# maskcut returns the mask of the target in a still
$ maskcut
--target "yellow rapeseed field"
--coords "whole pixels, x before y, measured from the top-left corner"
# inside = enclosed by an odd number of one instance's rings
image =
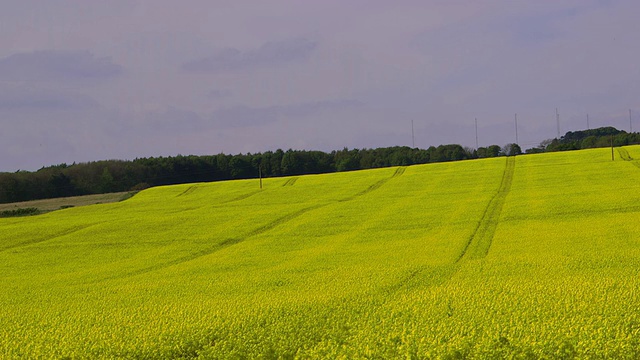
[[[262,191],[255,180],[192,184],[149,189],[124,202],[66,209],[32,217],[0,219],[0,358],[345,358],[444,358],[448,359],[521,358],[640,358],[640,147],[617,148],[613,162],[609,148],[295,177],[265,179]]]

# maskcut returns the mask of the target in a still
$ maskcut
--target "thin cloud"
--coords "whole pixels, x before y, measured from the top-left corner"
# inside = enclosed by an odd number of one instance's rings
[[[35,82],[69,80],[97,80],[118,77],[123,73],[123,68],[119,65],[113,63],[109,57],[98,58],[88,51],[73,51],[42,50],[33,52],[13,54],[0,60],[0,80],[13,81],[22,81]]]
[[[235,106],[237,107],[225,108],[215,111],[212,117],[213,122],[220,128],[237,128],[259,126],[265,125],[276,122],[280,114],[279,107],[270,107],[256,108],[245,106]]]
[[[328,100],[280,106],[262,107],[257,107],[239,106],[221,109],[214,112],[212,119],[217,126],[221,128],[236,128],[260,126],[266,125],[277,122],[282,117],[305,117],[328,111],[335,111],[343,109],[356,107],[363,105],[359,101],[347,99],[339,100]]]
[[[69,110],[80,110],[97,108],[99,105],[97,101],[85,95],[65,91],[40,89],[20,86],[4,85],[0,87],[0,111],[27,111],[32,110],[36,111]]]
[[[206,126],[206,121],[195,112],[171,107],[163,112],[155,112],[147,114],[145,123],[145,127],[141,129],[143,132],[147,132],[152,129],[153,132],[167,134],[191,133],[203,130]]]
[[[538,45],[553,41],[567,34],[558,26],[561,23],[575,17],[580,13],[580,9],[576,8],[568,8],[564,9],[533,14],[520,15],[507,20],[505,28],[512,36],[517,45],[526,46]]]
[[[209,72],[230,71],[260,67],[270,67],[294,62],[303,60],[309,57],[312,52],[316,49],[318,43],[303,38],[295,39],[278,42],[270,42],[266,43],[257,49],[244,52],[234,48],[227,48],[217,51],[214,55],[188,62],[183,65],[183,69],[187,71],[200,72]]]
[[[212,90],[207,93],[207,97],[211,99],[219,99],[228,97],[232,96],[232,92],[228,90]]]

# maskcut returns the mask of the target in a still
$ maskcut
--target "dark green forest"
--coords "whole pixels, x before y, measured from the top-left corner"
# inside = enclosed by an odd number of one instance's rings
[[[139,158],[131,161],[117,160],[108,160],[67,165],[61,164],[42,168],[36,172],[22,171],[11,173],[0,173],[0,203],[7,203],[41,199],[127,191],[138,191],[153,186],[250,178],[313,174],[450,161],[521,154],[523,150],[516,144],[508,144],[502,147],[495,145],[474,149],[464,148],[460,145],[452,144],[423,149],[406,147],[392,147],[372,149],[345,149],[328,153],[320,151],[294,150],[279,150],[253,154],[187,156]],[[526,153],[572,150],[597,147],[618,146],[640,143],[640,134],[621,131],[609,127],[590,130],[570,132],[559,139],[547,140],[535,148],[527,149]]]

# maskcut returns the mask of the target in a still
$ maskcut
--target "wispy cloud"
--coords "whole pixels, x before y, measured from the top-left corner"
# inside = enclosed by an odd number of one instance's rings
[[[542,44],[560,38],[564,33],[561,26],[559,26],[560,23],[578,15],[581,9],[574,7],[537,13],[524,14],[507,19],[505,27],[510,34],[517,45],[528,46]]]
[[[72,51],[42,50],[25,53],[16,53],[0,60],[0,80],[37,82],[44,81],[104,79],[120,76],[124,71],[120,65],[113,63],[109,57],[98,58],[88,51]]]
[[[144,127],[140,130],[144,132],[148,132],[151,130],[156,133],[170,134],[187,133],[196,132],[206,128],[206,120],[196,113],[191,111],[170,107],[166,111],[160,112],[154,112],[147,114],[146,119],[144,123]]]
[[[336,111],[342,109],[357,107],[362,105],[360,101],[346,99],[340,100],[328,100],[287,105],[283,106],[257,107],[239,106],[217,110],[212,114],[212,119],[217,127],[224,128],[235,128],[261,126],[276,122],[282,117],[305,117],[327,111]]]
[[[229,90],[212,90],[207,93],[207,97],[211,99],[218,99],[225,98],[231,96],[232,96],[232,92]]]
[[[211,56],[188,62],[183,65],[183,69],[188,71],[203,72],[208,72],[229,71],[259,67],[270,67],[302,60],[307,59],[317,46],[318,43],[302,38],[277,42],[269,42],[254,50],[244,51],[233,48],[226,48],[218,51]]]
[[[79,110],[95,108],[99,106],[98,102],[91,98],[85,95],[61,90],[51,90],[34,88],[23,86],[16,86],[3,83],[0,87],[0,111],[41,111],[64,110]]]

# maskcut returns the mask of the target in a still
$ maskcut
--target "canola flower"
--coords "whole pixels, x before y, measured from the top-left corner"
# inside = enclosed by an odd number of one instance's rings
[[[609,148],[284,178],[265,179],[262,190],[251,180],[151,188],[124,202],[67,209],[33,217],[0,219],[0,358],[8,358],[414,358],[640,358],[640,300],[638,296],[640,260],[640,167],[640,146],[616,149],[626,154],[611,161]]]

